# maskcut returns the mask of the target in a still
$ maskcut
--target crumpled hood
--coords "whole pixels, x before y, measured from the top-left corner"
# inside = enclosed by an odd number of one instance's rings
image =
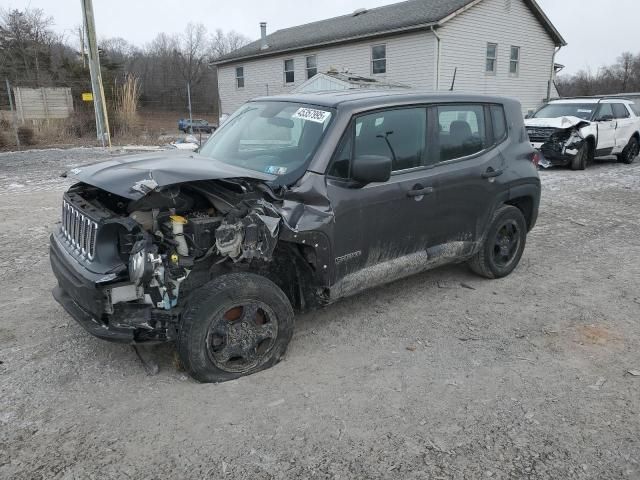
[[[564,129],[574,127],[579,129],[584,127],[590,125],[590,122],[574,116],[562,116],[564,117],[552,118],[535,118],[525,119],[525,126],[530,127],[550,127]]]
[[[276,176],[247,169],[223,163],[196,153],[175,151],[160,151],[145,154],[124,156],[101,162],[72,169],[64,174],[79,181],[132,200],[137,200],[156,188],[192,181],[211,180],[230,178],[249,178],[265,181],[274,181]]]

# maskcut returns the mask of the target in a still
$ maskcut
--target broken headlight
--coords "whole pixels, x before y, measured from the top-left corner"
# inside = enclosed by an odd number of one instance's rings
[[[138,284],[143,277],[145,272],[146,262],[146,250],[143,242],[138,242],[134,247],[133,251],[129,258],[129,263],[128,267],[130,280],[135,283]]]

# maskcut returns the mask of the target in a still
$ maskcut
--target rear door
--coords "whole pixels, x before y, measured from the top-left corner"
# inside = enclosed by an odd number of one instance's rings
[[[500,180],[506,166],[502,151],[507,135],[505,111],[501,105],[465,104],[451,104],[431,107],[430,116],[438,126],[433,142],[436,146],[437,153],[434,158],[433,173],[436,177],[434,184],[437,203],[437,218],[433,225],[438,225],[438,230],[434,232],[432,240],[438,245],[453,244],[462,249],[472,247],[474,242],[480,240],[499,193],[503,188]]]
[[[616,144],[613,153],[620,153],[626,146],[637,128],[637,119],[633,117],[625,104],[621,103],[613,103],[613,110],[617,123],[616,134]]]
[[[613,150],[616,144],[616,132],[617,122],[613,110],[613,104],[609,102],[604,102],[599,104],[598,109],[594,118],[598,129],[598,139],[596,152],[596,156],[609,155]]]

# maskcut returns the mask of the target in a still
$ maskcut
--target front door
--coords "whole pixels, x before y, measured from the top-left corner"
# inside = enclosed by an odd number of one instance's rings
[[[334,283],[339,284],[336,296],[344,296],[370,286],[407,275],[413,266],[417,271],[423,268],[427,249],[432,242],[428,234],[434,230],[429,228],[437,210],[433,186],[433,170],[425,168],[427,154],[427,109],[422,107],[382,110],[357,116],[339,146],[327,175],[327,191],[335,216],[333,249],[335,258]],[[350,180],[350,164],[357,155],[383,155],[392,159],[393,171],[390,181],[360,186]],[[420,254],[424,257],[421,264],[417,259]]]
[[[617,122],[614,115],[613,108],[611,103],[601,103],[599,106],[594,118],[598,129],[598,136],[597,147],[595,155],[598,156],[602,156],[611,154],[616,144],[615,136],[616,132]]]

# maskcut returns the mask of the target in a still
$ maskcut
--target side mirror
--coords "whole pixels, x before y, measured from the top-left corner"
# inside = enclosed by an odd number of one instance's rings
[[[374,155],[364,155],[356,157],[353,161],[351,173],[352,179],[364,185],[372,183],[383,182],[388,181],[391,175],[392,167],[392,162],[390,158],[384,156]]]

